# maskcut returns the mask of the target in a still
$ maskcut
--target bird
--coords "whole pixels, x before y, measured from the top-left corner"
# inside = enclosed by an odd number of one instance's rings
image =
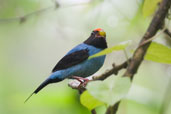
[[[86,77],[90,76],[97,72],[103,65],[106,57],[106,55],[99,56],[91,59],[89,59],[89,57],[107,48],[106,35],[106,34],[103,29],[99,28],[93,30],[88,38],[82,43],[76,46],[67,53],[56,65],[53,69],[51,75],[37,87],[37,89],[24,101],[27,102],[33,94],[36,94],[46,86],[49,84],[56,83],[61,81],[67,78],[76,79],[81,82],[81,80],[87,81]]]

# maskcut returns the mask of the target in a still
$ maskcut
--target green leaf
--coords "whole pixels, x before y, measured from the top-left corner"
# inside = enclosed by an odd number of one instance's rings
[[[98,81],[90,82],[87,87],[88,92],[94,97],[99,100],[109,105],[113,105],[126,96],[128,92],[131,85],[131,83],[130,78],[126,77],[116,76],[110,76],[110,77],[103,81]]]
[[[154,42],[153,41],[148,49],[147,53],[146,54],[145,59],[148,60],[161,63],[170,64],[171,64],[171,48],[165,46],[161,44]]]
[[[104,50],[89,57],[88,59],[91,59],[96,57],[105,55],[110,53],[114,51],[124,50],[128,45],[129,45],[130,41],[126,41],[126,42],[120,44],[112,47],[110,48],[104,49]]]
[[[91,110],[99,106],[104,105],[104,103],[100,101],[95,98],[87,91],[86,91],[82,93],[80,97],[80,101],[82,105],[86,107],[90,110]]]
[[[162,0],[145,0],[143,7],[143,11],[141,12],[143,12],[143,16],[146,17],[152,15],[155,11],[157,7],[157,4]]]

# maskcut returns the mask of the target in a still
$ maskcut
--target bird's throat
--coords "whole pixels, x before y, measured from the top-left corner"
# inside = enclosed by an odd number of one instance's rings
[[[97,48],[99,48],[103,49],[107,48],[107,44],[106,39],[107,38],[101,37],[96,38],[95,36],[91,36],[86,40],[83,42],[86,44],[91,45]]]

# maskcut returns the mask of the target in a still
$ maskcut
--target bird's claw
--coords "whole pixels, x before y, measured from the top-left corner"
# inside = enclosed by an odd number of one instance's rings
[[[72,78],[78,80],[80,83],[78,87],[79,90],[86,87],[87,84],[90,80],[86,78],[79,77],[75,76],[72,76]]]

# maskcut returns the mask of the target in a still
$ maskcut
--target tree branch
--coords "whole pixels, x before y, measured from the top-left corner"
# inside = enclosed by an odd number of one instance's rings
[[[113,106],[109,106],[105,114],[116,114],[118,108],[120,103],[120,101],[118,102]]]
[[[167,35],[171,38],[171,32],[167,29],[165,29],[164,33]]]
[[[96,114],[96,110],[94,108],[91,112],[92,114]]]
[[[154,36],[161,27],[161,26],[164,21],[165,17],[166,17],[171,4],[171,0],[163,0],[160,4],[159,8],[155,14],[145,34],[141,40],[139,44],[141,44],[145,41],[149,39]],[[132,58],[128,66],[126,71],[123,76],[126,76],[131,78],[132,80],[135,73],[136,73],[139,67],[143,60],[149,46],[150,46],[151,42],[151,41],[142,46],[138,47],[134,53]],[[118,105],[120,104],[115,104],[112,108],[114,111],[114,113],[108,113],[111,114],[116,114],[116,113],[118,109]]]
[[[158,10],[155,14],[152,20],[150,25],[147,30],[144,36],[140,42],[139,44],[141,44],[145,41],[149,39],[155,35],[160,28],[160,27],[164,20],[167,14],[168,10],[170,7],[171,1],[169,0],[163,0],[160,5],[160,6]],[[152,42],[148,42],[148,43],[140,47],[138,47],[134,53],[134,54],[129,65],[128,66],[127,70],[124,75],[125,76],[127,76],[133,78],[133,76],[137,71],[140,65],[143,60],[145,55],[148,48],[151,43]]]
[[[105,70],[107,71],[102,74],[98,76],[94,76],[92,77],[94,81],[95,80],[103,80],[107,78],[108,77],[113,74],[117,75],[120,70],[126,68],[127,68],[129,62],[130,62],[130,58],[129,60],[122,63],[122,64],[115,66],[117,65],[113,64],[111,69],[107,70]]]
[[[43,13],[51,9],[58,9],[59,7],[63,7],[63,8],[76,6],[83,5],[90,3],[91,2],[85,2],[77,4],[73,4],[65,6],[61,6],[57,0],[55,0],[55,1],[54,5],[44,8],[40,9],[41,10],[34,11],[30,13],[26,14],[22,16],[7,18],[2,19],[4,18],[0,18],[0,22],[8,22],[19,21],[21,23],[25,22],[29,17]]]
[[[15,17],[2,19],[4,18],[2,18],[1,17],[0,22],[6,22],[19,21],[21,23],[25,22],[28,18],[34,15],[35,15],[43,13],[48,10],[56,7],[57,9],[59,6],[59,4],[57,8],[57,5],[54,6],[50,6],[36,11],[30,12],[32,13],[24,14],[26,15]]]

